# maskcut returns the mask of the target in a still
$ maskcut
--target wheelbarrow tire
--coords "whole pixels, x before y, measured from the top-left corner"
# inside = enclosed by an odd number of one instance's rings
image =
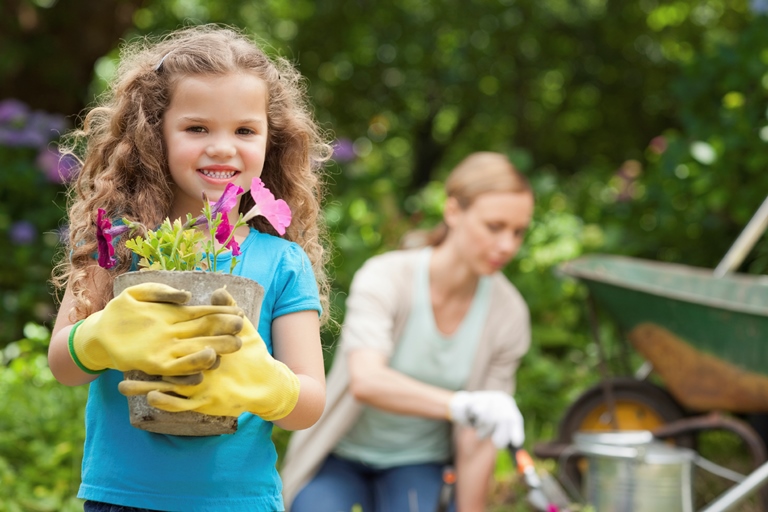
[[[613,399],[615,403],[618,430],[650,430],[686,417],[685,411],[667,391],[652,383],[631,378],[612,378],[610,382]],[[601,382],[585,391],[580,397],[569,406],[559,424],[558,442],[569,445],[573,443],[573,435],[580,431],[604,431],[615,430],[611,424],[605,397],[605,383]],[[578,489],[581,485],[583,464],[578,456],[573,455],[565,460],[560,465],[561,478],[567,479]],[[687,448],[696,449],[696,437],[691,433],[674,438],[675,445]]]

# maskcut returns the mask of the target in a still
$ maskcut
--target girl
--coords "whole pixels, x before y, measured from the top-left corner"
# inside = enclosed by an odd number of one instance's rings
[[[484,152],[470,155],[453,170],[446,182],[447,199],[444,209],[444,223],[432,233],[428,248],[394,251],[371,259],[357,272],[350,289],[340,343],[328,381],[328,407],[315,427],[292,435],[283,469],[286,502],[292,512],[324,512],[349,511],[356,502],[367,512],[436,511],[444,465],[454,459],[457,467],[456,509],[463,512],[484,510],[497,448],[523,444],[523,420],[512,397],[515,370],[530,344],[529,312],[523,298],[500,271],[519,250],[532,216],[534,199],[527,181],[502,154]],[[450,422],[458,424],[451,441]]]
[[[158,41],[139,41],[124,47],[118,72],[106,101],[89,112],[73,143],[85,140],[84,162],[73,188],[69,211],[69,258],[60,264],[53,280],[65,290],[51,340],[49,363],[54,376],[67,386],[90,382],[81,490],[77,496],[86,500],[84,511],[275,511],[283,508],[270,420],[284,429],[302,429],[314,424],[324,408],[325,386],[319,328],[327,313],[327,283],[318,214],[321,194],[319,170],[331,152],[307,106],[299,73],[283,59],[269,59],[254,42],[231,28],[205,26],[182,29]],[[95,265],[96,242],[94,225],[97,209],[104,208],[110,218],[127,218],[154,227],[164,220],[199,216],[204,192],[213,203],[231,182],[247,190],[256,176],[293,209],[293,219],[283,239],[259,216],[235,233],[242,253],[233,273],[257,280],[266,290],[257,330],[235,305],[184,306],[184,293],[157,285],[137,285],[112,298],[114,274],[131,270],[131,254],[122,243],[116,249],[119,264],[110,272]],[[185,387],[192,409],[216,415],[215,406],[240,416],[236,434],[207,437],[178,437],[151,433],[129,426],[126,398],[119,393],[123,369],[144,369],[149,373],[173,376],[205,371],[202,385]],[[219,377],[225,369],[225,355],[219,368],[208,370],[219,355],[239,350],[248,355],[246,368],[240,368],[237,401]],[[178,396],[155,392],[155,405],[178,411]],[[239,210],[245,213],[254,203],[248,194],[240,196]],[[229,268],[230,253],[217,262],[220,268]],[[239,212],[233,208],[229,221],[233,224]]]

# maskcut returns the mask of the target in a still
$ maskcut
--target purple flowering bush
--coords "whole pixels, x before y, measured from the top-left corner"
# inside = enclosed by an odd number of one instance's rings
[[[26,104],[14,99],[5,99],[0,101],[0,247],[4,248],[6,263],[0,267],[0,348],[22,337],[24,325],[28,322],[50,324],[54,313],[54,305],[48,281],[50,277],[53,259],[59,242],[65,208],[64,185],[76,168],[76,163],[68,157],[63,159],[54,145],[57,139],[68,128],[66,119],[62,116],[31,109]]]

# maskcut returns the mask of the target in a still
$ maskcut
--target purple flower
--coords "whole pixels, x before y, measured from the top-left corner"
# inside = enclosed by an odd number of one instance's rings
[[[13,223],[9,231],[9,235],[12,242],[17,245],[28,245],[35,241],[37,237],[37,230],[31,222],[24,220]]]
[[[18,147],[43,147],[51,140],[57,138],[65,129],[67,125],[65,118],[60,115],[37,111],[32,112],[26,104],[14,99],[0,101],[0,144]]]
[[[243,193],[243,189],[240,187],[232,183],[228,183],[222,195],[211,207],[211,218],[215,219],[218,213],[222,213],[226,217],[229,212],[238,204],[238,196]],[[204,214],[200,214],[192,223],[185,227],[191,227],[207,225],[207,220]],[[209,201],[206,193],[203,191],[203,199],[206,203]]]
[[[763,15],[768,14],[768,0],[750,0],[750,7],[753,12],[757,14]]]
[[[337,139],[333,145],[333,154],[332,158],[338,162],[342,163],[354,160],[356,158],[356,154],[354,150],[353,142],[347,138]]]
[[[212,219],[220,212],[226,216],[238,203],[238,196],[244,192],[242,188],[232,183],[228,183],[222,195],[216,203],[212,207]]]
[[[97,217],[96,226],[97,230],[96,234],[98,247],[98,264],[102,267],[106,269],[114,267],[117,261],[114,255],[115,252],[113,244],[113,238],[122,234],[131,229],[128,225],[121,225],[113,227],[111,221],[106,216],[106,210],[99,208],[97,212]]]
[[[15,99],[8,99],[0,101],[0,123],[5,124],[13,123],[15,124],[19,124],[23,123],[29,113],[29,107],[24,103]]]
[[[36,162],[37,166],[44,171],[49,181],[54,183],[61,184],[68,182],[78,168],[79,164],[76,158],[69,154],[62,155],[57,149],[46,148],[39,153]]]
[[[40,147],[46,144],[48,141],[41,133],[33,129],[29,129],[25,127],[18,129],[11,127],[0,126],[0,144],[12,147]]]
[[[38,110],[31,113],[27,123],[29,128],[37,131],[46,142],[52,140],[56,139],[67,129],[67,123],[65,118],[61,115],[48,113],[43,111]]]

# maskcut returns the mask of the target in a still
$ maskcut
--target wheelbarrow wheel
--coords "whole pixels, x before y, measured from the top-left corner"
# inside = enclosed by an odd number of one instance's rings
[[[558,442],[568,444],[572,444],[574,434],[580,431],[608,431],[653,430],[664,425],[684,418],[686,414],[682,408],[669,393],[662,388],[652,383],[631,378],[613,378],[609,381],[614,404],[616,417],[615,428],[611,419],[605,396],[605,383],[600,383],[585,391],[566,411],[559,425]],[[583,458],[574,455],[563,461],[560,466],[561,478],[570,481],[576,488],[580,488],[582,475],[585,468]],[[678,446],[695,449],[696,439],[693,434],[686,434],[675,438],[672,442]]]

